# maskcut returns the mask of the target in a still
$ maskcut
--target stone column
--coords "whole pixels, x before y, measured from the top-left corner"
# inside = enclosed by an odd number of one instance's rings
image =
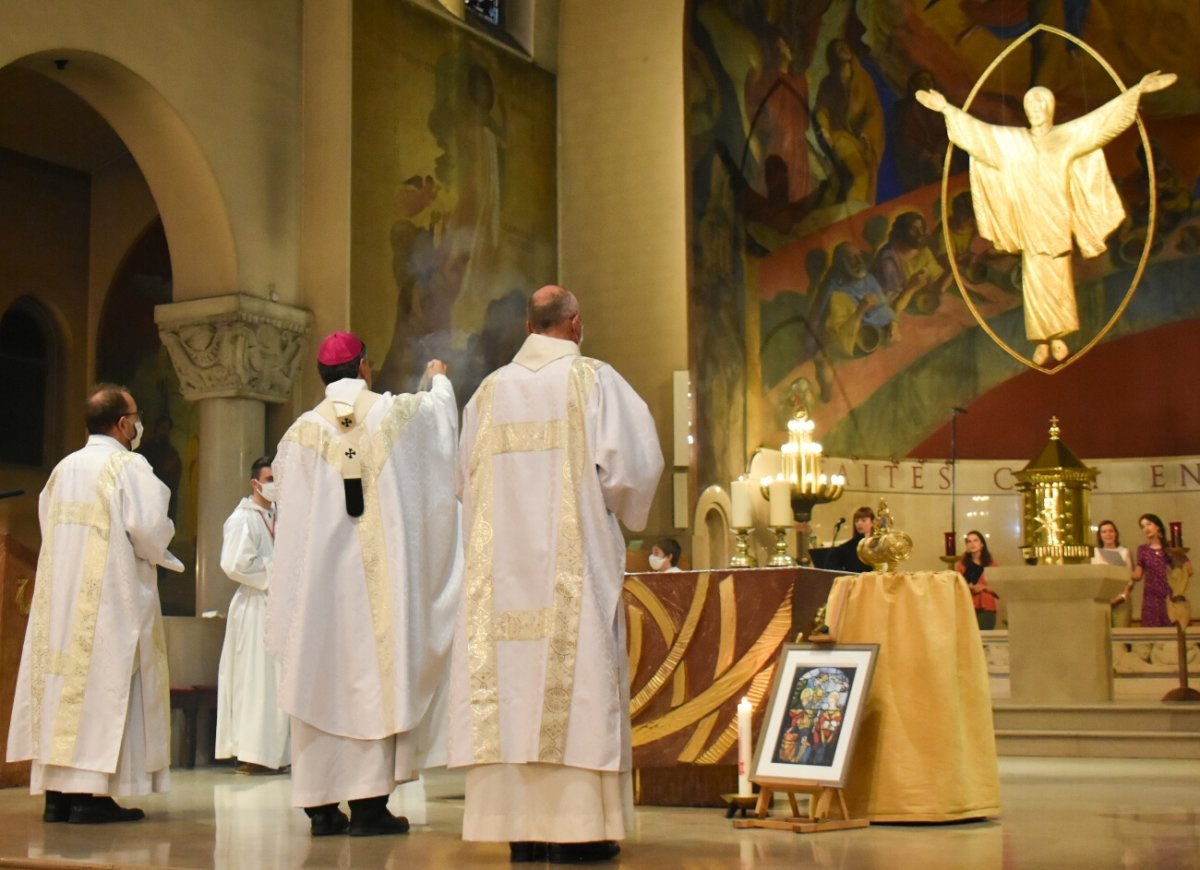
[[[200,403],[196,584],[196,613],[226,610],[234,589],[219,566],[223,522],[248,490],[249,466],[265,452],[265,402],[283,402],[288,398],[313,316],[305,310],[241,293],[156,306],[155,319],[180,381],[184,398]]]

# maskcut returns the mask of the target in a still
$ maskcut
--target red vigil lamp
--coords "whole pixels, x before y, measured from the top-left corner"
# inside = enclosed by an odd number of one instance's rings
[[[950,557],[956,556],[956,537],[955,532],[949,531],[944,533],[944,548],[945,556]]]
[[[1180,548],[1183,546],[1182,539],[1182,526],[1181,522],[1169,522],[1170,536],[1170,542],[1169,546],[1175,548]]]

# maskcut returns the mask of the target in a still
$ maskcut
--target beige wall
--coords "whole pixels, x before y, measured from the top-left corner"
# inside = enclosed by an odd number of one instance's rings
[[[585,353],[610,361],[645,399],[654,413],[668,463],[672,462],[672,371],[688,369],[686,287],[687,283],[682,46],[684,0],[608,0],[563,0],[560,9],[559,78],[559,158],[560,278],[580,298],[585,324]],[[669,464],[651,512],[647,536],[673,533]]]
[[[162,208],[178,284],[185,289],[181,296],[217,295],[237,290],[266,297],[273,289],[285,303],[298,299],[299,178],[300,10],[299,0],[180,0],[168,4],[151,0],[6,0],[0,38],[0,67],[43,51],[51,54],[30,61],[40,71],[51,70],[49,58],[82,45],[111,64],[82,56],[57,79],[89,100],[123,136],[160,198],[174,193],[193,197],[192,221],[184,208],[174,215]],[[187,246],[185,236],[207,239],[223,234],[213,223],[228,221],[232,269],[224,268],[220,252],[193,251],[185,270],[175,260]],[[207,172],[211,177],[211,191],[193,181]],[[194,171],[178,173],[181,154]],[[138,125],[151,117],[155,125]]]

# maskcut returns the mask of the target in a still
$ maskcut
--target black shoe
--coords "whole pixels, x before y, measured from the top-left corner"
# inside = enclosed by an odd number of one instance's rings
[[[63,823],[68,822],[71,809],[75,802],[80,799],[85,799],[91,796],[86,795],[46,790],[45,795],[45,801],[43,819],[44,823]]]
[[[614,859],[620,852],[620,846],[614,841],[594,841],[581,843],[549,843],[547,849],[547,857],[550,863],[559,864],[572,864],[602,862]]]
[[[333,836],[344,833],[349,825],[349,818],[337,808],[337,804],[312,808],[304,808],[310,820],[311,837]]]
[[[349,826],[349,835],[357,837],[406,834],[409,830],[409,823],[406,817],[393,815],[385,809],[382,814],[368,813],[364,819],[364,814],[360,812],[353,812]]]
[[[547,843],[543,842],[522,841],[522,842],[510,842],[510,863],[544,863],[547,859]]]
[[[406,834],[410,828],[407,818],[393,816],[387,809],[387,794],[368,798],[356,799],[349,801],[351,816],[349,831],[350,836],[372,836]]]
[[[71,808],[67,821],[72,824],[102,824],[132,822],[143,819],[145,815],[141,809],[120,807],[110,796],[78,796]]]

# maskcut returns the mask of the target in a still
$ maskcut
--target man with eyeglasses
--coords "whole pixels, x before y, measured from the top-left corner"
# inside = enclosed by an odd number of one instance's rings
[[[83,448],[67,456],[54,469],[38,500],[42,542],[36,584],[18,677],[7,750],[8,761],[31,760],[31,794],[45,793],[43,821],[49,823],[95,824],[136,821],[144,817],[143,810],[118,806],[112,797],[167,791],[170,748],[169,683],[155,565],[181,571],[183,566],[166,550],[175,530],[167,514],[170,493],[143,457],[134,452],[142,435],[141,416],[134,398],[124,387],[102,383],[91,391],[84,409],[89,438]]]

